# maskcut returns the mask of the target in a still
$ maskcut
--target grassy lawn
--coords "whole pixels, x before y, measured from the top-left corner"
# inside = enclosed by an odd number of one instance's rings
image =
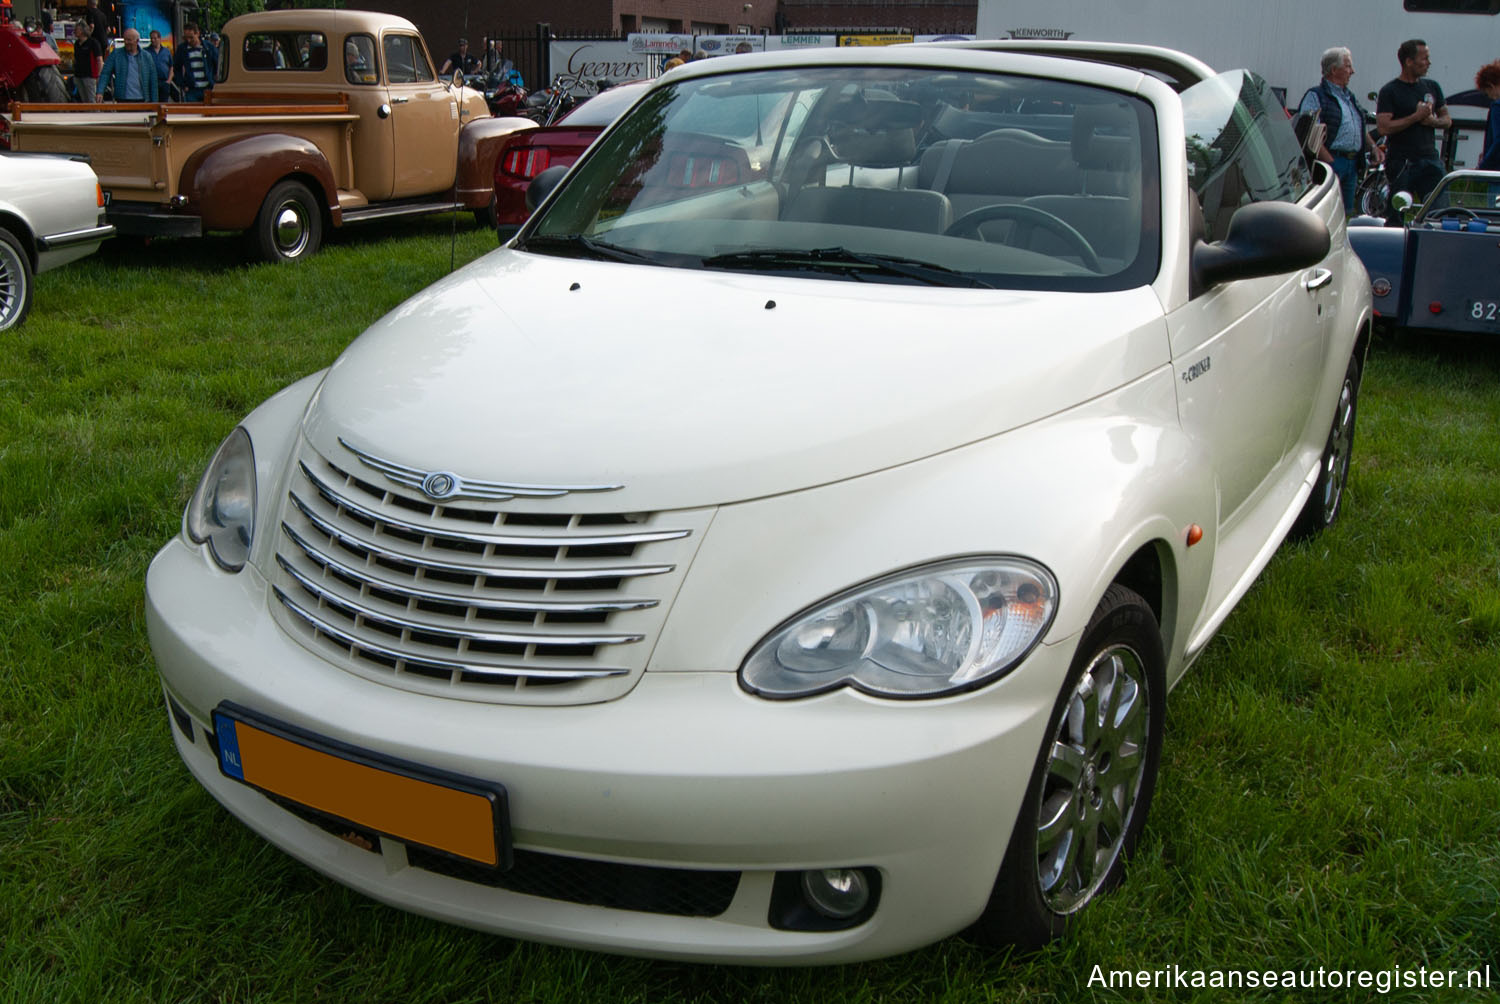
[[[239,244],[225,240],[108,247],[99,255],[41,278],[31,321],[0,341],[0,1002],[323,1001],[416,1002],[1263,1000],[1374,1000],[1375,991],[1105,990],[1089,984],[1095,969],[1465,969],[1489,964],[1500,990],[1500,408],[1500,345],[1391,337],[1378,340],[1364,384],[1351,487],[1341,524],[1315,542],[1284,548],[1171,700],[1158,798],[1139,854],[1121,892],[1095,905],[1068,940],[1033,958],[992,957],[957,939],[896,959],[834,969],[772,971],[656,963],[512,942],[393,911],[322,878],[251,834],[192,782],[173,749],[143,622],[143,578],[150,556],[179,529],[182,508],[213,448],[247,410],[287,383],[329,363],[367,324],[450,269],[494,248],[493,237],[461,219],[450,250],[450,219],[339,236],[316,258],[295,268],[241,265]],[[1414,990],[1392,999],[1498,1000],[1459,991]]]

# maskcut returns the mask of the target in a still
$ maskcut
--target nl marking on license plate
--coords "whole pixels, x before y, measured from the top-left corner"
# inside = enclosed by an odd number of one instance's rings
[[[378,833],[494,868],[508,868],[511,854],[505,789],[501,786],[355,749],[268,719],[227,702],[213,712],[221,772],[235,780]]]

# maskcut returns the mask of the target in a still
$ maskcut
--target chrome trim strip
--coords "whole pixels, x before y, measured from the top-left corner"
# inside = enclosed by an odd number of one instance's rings
[[[282,555],[277,554],[277,562],[291,577],[308,591],[327,603],[342,608],[357,617],[393,628],[463,641],[499,644],[597,646],[635,643],[645,639],[643,634],[568,634],[520,633],[476,630],[466,621],[460,628],[429,622],[423,622],[392,615],[326,590],[298,570]]]
[[[412,534],[473,544],[549,548],[580,546],[648,543],[685,538],[692,533],[688,530],[670,530],[630,533],[569,536],[511,535],[475,533],[437,529],[395,518],[367,508],[341,494],[319,476],[303,461],[298,461],[302,472],[327,501],[369,520]]]
[[[499,501],[517,497],[555,497],[574,492],[602,492],[619,490],[623,485],[616,484],[594,485],[542,485],[473,480],[447,472],[424,470],[384,459],[355,447],[342,437],[338,437],[338,442],[357,457],[367,466],[383,474],[393,482],[422,491],[424,482],[433,474],[445,474],[452,479],[452,489],[438,496],[428,495],[443,501],[460,498]]]
[[[598,667],[587,669],[551,669],[534,666],[512,667],[504,664],[451,662],[405,653],[356,638],[340,628],[325,621],[300,606],[281,588],[273,585],[273,590],[288,611],[319,631],[351,647],[402,663],[413,664],[447,671],[487,675],[553,679],[583,679],[620,676],[629,674],[629,669],[615,667]]]
[[[564,602],[551,600],[515,601],[414,589],[406,585],[371,576],[367,569],[359,569],[344,563],[318,550],[287,524],[282,523],[281,528],[284,534],[313,561],[336,572],[376,588],[418,600],[473,607],[480,610],[549,613],[603,613],[651,608],[660,604],[656,599]]]
[[[675,569],[675,565],[606,566],[534,568],[494,565],[476,565],[434,561],[383,548],[346,533],[312,511],[309,505],[289,491],[288,498],[318,529],[334,539],[363,550],[376,557],[410,566],[415,569],[470,575],[478,577],[531,579],[555,579],[622,578],[669,573]]]
[[[114,235],[117,229],[112,225],[102,225],[84,229],[37,237],[36,242],[39,251],[50,251],[63,249],[77,245],[103,240]]]

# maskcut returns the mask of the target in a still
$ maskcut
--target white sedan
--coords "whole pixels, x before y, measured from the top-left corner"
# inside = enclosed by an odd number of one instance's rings
[[[85,158],[62,155],[0,152],[0,331],[16,327],[24,321],[32,304],[34,276],[93,253],[116,229],[105,221],[104,197],[98,179]]]
[[[692,64],[664,75],[590,148],[509,245],[430,287],[375,324],[332,365],[269,399],[227,437],[147,578],[148,624],[177,748],[196,780],[254,831],[325,874],[401,908],[504,935],[646,956],[768,964],[843,962],[901,952],[969,928],[984,942],[1040,945],[1118,880],[1152,802],[1168,694],[1290,532],[1321,531],[1340,513],[1372,315],[1368,279],[1347,245],[1337,179],[1305,159],[1270,88],[1251,72],[1218,73],[1182,54],[1144,47],[986,43],[747,55]]]

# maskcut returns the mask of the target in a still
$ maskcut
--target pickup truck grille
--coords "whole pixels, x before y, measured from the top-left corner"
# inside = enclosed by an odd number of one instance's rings
[[[562,503],[464,501],[438,502],[361,467],[355,455],[324,457],[305,442],[291,474],[279,529],[271,586],[281,625],[325,658],[363,675],[409,689],[477,700],[556,704],[606,700],[628,691],[643,670],[666,611],[708,518],[709,512],[586,514],[550,511]]]

